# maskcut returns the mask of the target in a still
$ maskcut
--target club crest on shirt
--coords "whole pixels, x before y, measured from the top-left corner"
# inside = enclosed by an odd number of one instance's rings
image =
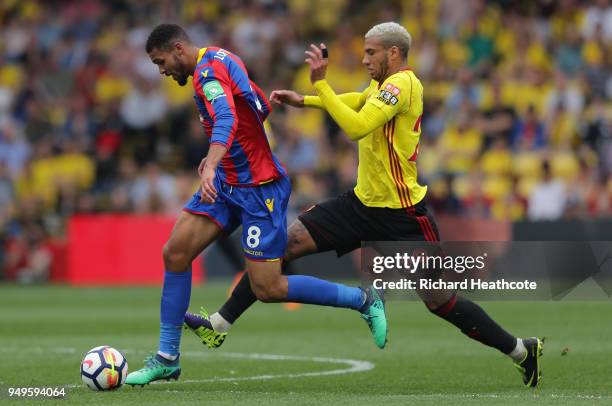
[[[266,200],[265,198],[265,203],[269,211],[272,213],[274,208],[274,198],[270,199],[271,198],[267,198]]]
[[[387,84],[385,87],[385,90],[389,91],[395,95],[397,96],[400,92],[400,89],[393,85],[394,84],[388,83]]]

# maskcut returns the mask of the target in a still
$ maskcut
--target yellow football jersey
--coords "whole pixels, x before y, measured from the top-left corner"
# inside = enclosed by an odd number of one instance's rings
[[[355,193],[363,204],[370,207],[407,208],[415,205],[424,198],[427,188],[418,184],[416,163],[421,129],[421,119],[423,111],[423,86],[411,70],[403,70],[392,75],[381,84],[373,80],[362,93],[351,93],[337,96],[324,80],[314,83],[319,97],[306,97],[304,101],[305,105],[322,107],[326,109],[347,135],[358,142],[359,158],[358,178]]]

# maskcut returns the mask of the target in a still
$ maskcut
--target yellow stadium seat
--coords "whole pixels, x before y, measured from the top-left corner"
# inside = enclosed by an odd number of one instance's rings
[[[525,214],[525,208],[521,202],[516,199],[510,198],[503,198],[497,200],[493,202],[490,209],[492,217],[497,220],[505,220],[516,221],[524,218]]]
[[[469,197],[472,193],[472,183],[469,176],[459,176],[453,179],[452,185],[452,189],[453,193],[457,198],[462,199]]]
[[[485,175],[502,175],[511,173],[512,169],[512,153],[506,148],[501,146],[500,150],[496,148],[487,150],[483,155],[480,161],[480,168]]]
[[[535,187],[538,183],[540,179],[538,176],[533,176],[525,175],[520,178],[517,185],[517,193],[521,198],[528,199]]]
[[[580,171],[579,163],[577,158],[572,152],[568,150],[569,151],[556,152],[552,155],[550,160],[552,173],[554,177],[557,177],[567,181],[575,179],[578,175]]]
[[[482,187],[483,194],[487,199],[495,201],[496,200],[504,197],[511,191],[512,187],[511,180],[507,177],[493,175],[495,176],[489,176],[485,178]]]
[[[542,158],[538,152],[532,151],[521,151],[513,155],[513,161],[512,166],[514,175],[521,177],[527,176],[532,177],[539,177],[541,173]]]

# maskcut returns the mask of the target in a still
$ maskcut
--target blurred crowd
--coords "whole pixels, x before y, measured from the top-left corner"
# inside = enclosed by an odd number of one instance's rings
[[[429,184],[429,202],[437,213],[507,220],[610,216],[612,210],[612,5],[609,0],[460,1],[450,0],[359,1],[355,0],[244,0],[125,1],[1,0],[0,5],[0,240],[0,261],[7,274],[30,282],[45,278],[51,255],[45,241],[65,235],[66,217],[76,213],[177,213],[198,186],[196,168],[209,146],[197,119],[191,86],[180,87],[169,78],[161,77],[143,49],[150,29],[162,21],[183,24],[196,44],[221,46],[241,56],[254,79],[266,92],[283,87],[312,94],[303,52],[310,42],[326,42],[331,50],[328,79],[337,93],[364,89],[370,80],[361,63],[364,33],[375,23],[393,20],[402,23],[414,37],[408,65],[423,82],[426,96],[418,164],[422,183]],[[318,110],[276,108],[267,123],[273,148],[290,172],[294,186],[290,216],[355,184],[357,163],[356,148],[326,114]]]

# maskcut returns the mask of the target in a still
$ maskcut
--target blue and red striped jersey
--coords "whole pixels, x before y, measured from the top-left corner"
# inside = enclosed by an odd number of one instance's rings
[[[262,184],[276,179],[285,174],[285,169],[271,151],[263,123],[271,110],[269,102],[259,87],[250,80],[245,66],[239,57],[223,49],[216,47],[201,48],[193,77],[194,95],[201,121],[210,140],[210,144],[220,144],[229,149],[217,168],[217,174],[224,183],[237,186],[250,186]]]

